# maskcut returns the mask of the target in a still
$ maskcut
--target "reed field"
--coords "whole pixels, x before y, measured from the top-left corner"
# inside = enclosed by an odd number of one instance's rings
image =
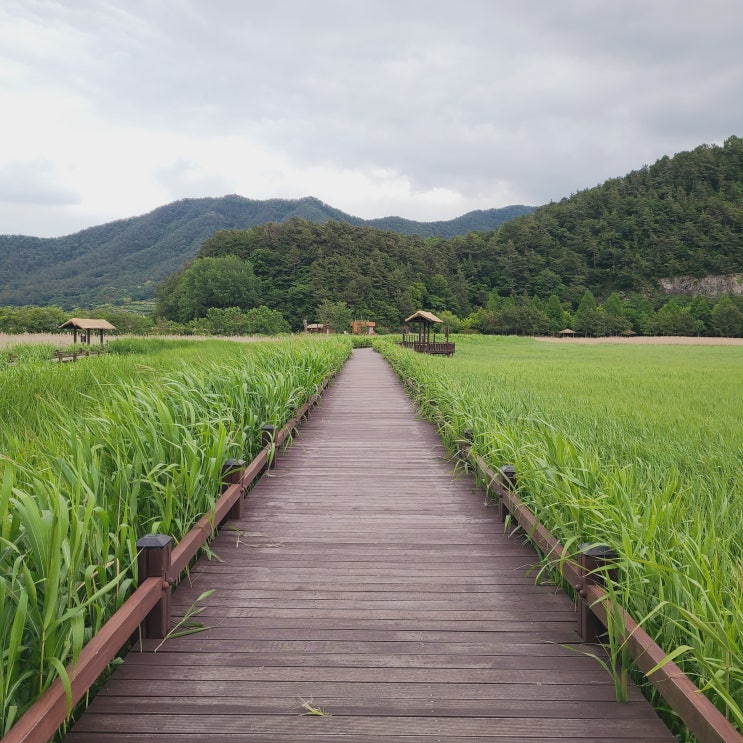
[[[523,338],[459,336],[454,357],[433,357],[406,351],[387,341],[375,344],[415,394],[423,410],[433,417],[452,450],[467,428],[474,431],[473,449],[494,468],[513,463],[518,475],[518,494],[573,555],[583,543],[606,543],[619,553],[619,580],[611,593],[742,732],[743,726],[743,464],[743,347],[545,343]],[[683,739],[689,736],[666,709],[666,721]]]
[[[261,425],[282,426],[327,377],[339,370],[351,350],[351,341],[343,338],[292,339],[245,344],[218,341],[119,340],[108,344],[108,354],[63,364],[49,361],[52,346],[14,346],[14,362],[0,358],[0,582],[0,736],[4,734],[58,675],[67,683],[65,667],[76,658],[83,646],[123,602],[136,584],[136,539],[148,533],[169,533],[177,542],[214,503],[220,491],[222,464],[231,457],[250,461],[260,449]]]

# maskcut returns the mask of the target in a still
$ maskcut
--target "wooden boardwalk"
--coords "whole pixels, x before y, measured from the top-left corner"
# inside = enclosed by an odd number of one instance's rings
[[[192,585],[182,584],[174,594],[175,611],[183,614],[202,592],[214,589],[198,619],[211,629],[162,643],[147,641],[143,652],[130,652],[68,736],[70,743],[129,741],[474,741],[670,741],[675,740],[634,687],[628,703],[615,703],[611,679],[595,660],[581,652],[573,603],[549,585],[535,586],[535,553],[508,536],[471,476],[454,471],[433,426],[416,418],[414,408],[385,362],[371,350],[357,350],[270,476],[263,478],[248,497],[245,518],[224,528],[212,547],[221,559],[201,560],[192,572]],[[305,715],[304,701],[329,716]]]

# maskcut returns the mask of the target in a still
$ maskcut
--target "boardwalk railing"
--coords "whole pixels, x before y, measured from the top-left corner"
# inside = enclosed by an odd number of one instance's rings
[[[246,468],[243,461],[233,460],[225,463],[222,493],[211,511],[203,516],[175,547],[171,548],[172,538],[167,535],[147,535],[137,541],[138,555],[139,586],[93,638],[83,647],[77,661],[66,668],[69,681],[68,689],[58,677],[2,739],[2,743],[36,743],[49,740],[66,720],[72,709],[83,697],[122,648],[136,635],[146,638],[164,638],[170,626],[170,598],[172,587],[212,534],[227,518],[240,518],[243,499],[247,490],[273,462],[276,450],[292,435],[299,424],[317,403],[330,379],[326,379],[318,393],[310,397],[288,422],[277,432],[273,426],[264,426],[262,433],[263,449]]]
[[[447,342],[435,342],[402,340],[400,344],[402,347],[422,353],[445,355],[452,355],[455,351],[455,344]]]
[[[105,349],[93,348],[88,349],[58,350],[54,351],[51,360],[57,362],[76,362],[78,358],[81,358],[100,355],[106,353]]]
[[[512,466],[506,465],[495,472],[482,458],[471,451],[468,435],[461,443],[459,456],[469,462],[483,482],[489,494],[497,499],[500,519],[506,523],[509,518],[521,528],[530,540],[560,572],[567,583],[572,586],[580,603],[579,619],[581,636],[584,642],[596,643],[610,624],[621,629],[619,641],[633,659],[641,672],[646,676],[700,743],[742,743],[743,737],[727,719],[652,639],[632,617],[612,599],[605,586],[604,577],[610,573],[607,567],[612,555],[594,545],[586,545],[577,562],[569,557],[562,545],[538,520],[536,516],[516,495],[515,488],[517,474]]]

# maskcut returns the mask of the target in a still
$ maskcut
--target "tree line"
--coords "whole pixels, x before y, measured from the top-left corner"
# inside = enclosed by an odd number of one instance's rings
[[[160,283],[151,326],[178,332],[252,333],[297,331],[307,322],[323,321],[345,331],[347,318],[375,321],[380,331],[398,332],[404,318],[418,309],[429,309],[446,318],[453,329],[492,333],[542,334],[569,328],[585,335],[630,334],[743,335],[743,300],[738,294],[713,297],[672,295],[663,289],[661,279],[743,274],[743,140],[733,135],[720,146],[703,145],[543,207],[492,230],[447,238],[407,235],[334,220],[316,223],[298,217],[243,229],[220,230],[204,241],[195,258]]]
[[[502,297],[493,291],[485,305],[462,318],[448,310],[437,310],[442,320],[454,332],[476,332],[492,334],[547,335],[570,329],[585,336],[630,335],[666,335],[743,337],[743,297],[727,295],[715,299],[699,296],[694,298],[670,297],[659,303],[639,294],[623,297],[613,292],[604,302],[598,302],[591,292],[587,290],[576,309],[572,311],[553,294],[545,301],[537,297]],[[109,305],[94,309],[78,309],[69,313],[58,307],[16,306],[0,307],[0,333],[54,333],[69,316],[103,318],[112,323],[120,333],[144,334],[165,333],[211,335],[276,335],[294,331],[281,312],[263,305],[249,309],[209,307],[204,315],[184,323],[168,320],[158,315],[126,311]],[[340,332],[349,331],[351,319],[360,319],[344,301],[335,302],[325,299],[317,307],[313,319]],[[383,325],[380,332],[390,332]]]
[[[565,327],[590,335],[623,333],[741,335],[739,297],[717,298],[670,296],[660,287],[660,279],[743,273],[743,140],[730,136],[722,146],[701,146],[546,206],[488,232],[474,232],[449,239],[405,235],[334,221],[317,224],[296,218],[240,230],[221,230],[204,242],[195,260],[163,282],[158,289],[158,315],[183,325],[203,319],[211,308],[237,307],[243,312],[261,305],[281,314],[293,331],[307,321],[317,321],[320,307],[343,304],[356,319],[374,320],[379,327],[397,333],[404,317],[421,308],[448,313],[459,327],[485,332],[522,333],[556,332]]]

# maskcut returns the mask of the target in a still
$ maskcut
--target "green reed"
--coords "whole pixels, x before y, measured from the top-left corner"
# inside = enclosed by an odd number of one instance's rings
[[[36,356],[0,369],[0,405],[4,424],[0,437],[0,735],[4,733],[57,676],[69,687],[65,667],[76,658],[83,646],[123,602],[136,582],[136,539],[148,532],[168,533],[178,541],[204,513],[212,508],[220,490],[222,464],[229,458],[251,459],[259,449],[262,424],[284,425],[295,408],[341,367],[351,348],[350,342],[340,339],[298,339],[252,344],[220,342],[154,342],[150,356],[143,342],[119,348],[123,352],[61,365]]]
[[[545,344],[527,339],[458,337],[456,354],[450,360],[415,354],[388,343],[377,344],[432,417],[452,449],[466,428],[474,430],[474,450],[496,468],[507,463],[516,466],[519,495],[561,541],[576,550],[578,543],[606,543],[619,552],[620,581],[613,591],[618,600],[739,729],[743,728],[743,524],[740,514],[743,507],[743,428],[743,347]]]

